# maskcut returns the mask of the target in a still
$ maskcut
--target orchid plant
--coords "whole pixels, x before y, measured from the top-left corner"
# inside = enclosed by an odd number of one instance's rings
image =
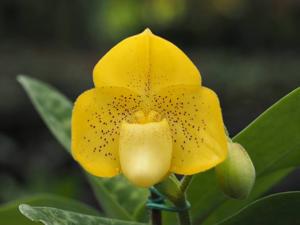
[[[20,211],[33,221],[39,221],[47,225],[67,224],[86,225],[92,224],[139,225],[145,224],[162,225],[220,224],[224,225],[243,224],[272,224],[268,221],[279,221],[275,214],[282,209],[276,203],[283,201],[295,204],[293,199],[300,199],[299,192],[283,193],[260,198],[264,193],[295,168],[300,162],[300,139],[298,134],[300,130],[300,89],[296,89],[269,109],[237,136],[231,139],[223,122],[221,107],[217,95],[210,89],[202,85],[200,72],[187,56],[176,46],[147,29],[141,33],[123,40],[102,57],[95,67],[93,73],[95,87],[85,92],[78,97],[74,105],[54,88],[23,75],[18,78],[51,131],[58,140],[81,166],[86,171],[86,175],[107,218],[89,207],[83,206],[69,211],[68,201],[63,209],[55,208],[55,205],[20,205]],[[262,209],[272,203],[272,210],[266,211],[263,218],[255,215],[263,213]],[[80,209],[87,208],[88,214]],[[265,216],[269,213],[276,216]],[[291,218],[290,211],[287,215]]]

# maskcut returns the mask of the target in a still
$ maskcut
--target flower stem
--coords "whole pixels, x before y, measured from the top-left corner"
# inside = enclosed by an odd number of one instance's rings
[[[188,203],[186,199],[185,194],[184,194],[180,200],[180,201],[176,203],[176,205],[178,208],[182,208],[182,209],[186,208],[187,209],[179,212],[178,211],[178,216],[180,223],[180,225],[191,225],[191,219],[190,214],[188,208]]]
[[[178,206],[184,208],[188,208],[186,197],[186,191],[188,187],[192,180],[193,176],[184,176],[181,181],[180,184],[180,188],[183,194],[181,201],[180,201]],[[191,225],[191,219],[190,215],[189,210],[183,210],[185,211],[178,212],[179,222],[180,220],[180,225]]]
[[[178,213],[178,215],[180,223],[180,225],[191,225],[191,220],[190,215],[188,210],[181,212]]]
[[[168,208],[168,210],[173,212],[177,212],[179,221],[180,221],[180,225],[191,225],[191,220],[189,212],[189,209],[190,205],[186,198],[186,191],[189,185],[192,180],[192,176],[184,176],[181,180],[181,181],[178,180],[175,175],[170,175],[169,177],[160,183],[155,185],[155,189],[151,191],[151,199],[157,199],[157,190],[160,193],[170,201],[174,204],[175,207],[164,207],[164,209]],[[156,225],[159,223],[155,223],[157,219],[158,218],[154,218],[154,209],[152,209],[152,225]]]
[[[184,176],[181,181],[180,186],[180,187],[181,190],[184,194],[189,185],[192,180],[193,176]]]
[[[151,209],[151,213],[150,211],[151,217],[151,224],[154,225],[162,225],[162,220],[161,211],[157,209]],[[151,199],[155,199],[159,197],[157,194],[151,191]]]

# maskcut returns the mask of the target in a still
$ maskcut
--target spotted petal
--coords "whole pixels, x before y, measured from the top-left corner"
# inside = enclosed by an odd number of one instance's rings
[[[168,86],[185,84],[186,85],[201,85],[201,79],[200,74],[196,67],[184,53],[173,44],[151,33],[152,32],[148,29],[142,33],[128,38],[124,40],[111,49],[97,64],[94,69],[93,75],[94,81],[96,87],[107,86],[113,86],[124,87],[143,95],[148,95],[161,89]]]
[[[173,144],[173,155],[171,168],[171,172],[188,175],[207,170],[215,166],[226,158],[227,150],[226,138],[222,118],[221,110],[217,96],[213,91],[205,87],[180,85],[180,86],[169,87],[154,95],[153,100],[153,110],[157,111],[168,120],[172,134]]]
[[[124,88],[103,87],[89,90],[80,95],[75,104],[72,117],[72,153],[74,157],[87,171],[96,176],[106,177],[110,177],[118,174],[120,170],[119,156],[118,152],[120,127],[122,121],[127,119],[138,108],[141,101],[139,96],[132,92]]]

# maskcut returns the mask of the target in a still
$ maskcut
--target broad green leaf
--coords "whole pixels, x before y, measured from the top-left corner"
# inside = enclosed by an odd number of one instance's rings
[[[286,192],[272,195],[262,198],[250,204],[245,207],[239,212],[231,217],[220,223],[219,225],[281,225],[287,224],[300,225],[300,216],[299,212],[300,198],[300,192]]]
[[[137,187],[132,185],[125,177],[121,175],[111,178],[98,178],[90,176],[89,177],[90,182],[98,200],[101,202],[102,207],[106,209],[106,214],[114,218],[120,218],[120,215],[122,215],[124,219],[131,219],[129,220],[138,219],[141,221],[147,221],[146,214],[145,212],[144,215],[139,215],[141,208],[144,208],[148,195],[147,189]]]
[[[280,100],[260,116],[244,130],[234,138],[234,141],[241,143],[248,151],[255,165],[257,173],[262,174],[279,169],[297,166],[300,164],[300,138],[299,134],[300,130],[300,88],[298,88]]]
[[[145,224],[139,223],[119,220],[93,216],[88,215],[84,214],[67,211],[55,208],[45,207],[32,207],[28,205],[22,204],[19,208],[22,214],[27,217],[31,220],[37,222],[41,222],[46,225],[147,225]]]
[[[198,219],[197,222],[204,221],[206,221],[202,224],[214,224],[233,214],[238,211],[245,206],[258,198],[264,193],[272,186],[275,184],[288,174],[291,170],[292,169],[287,169],[283,170],[278,170],[266,176],[262,176],[258,178],[255,186],[250,196],[246,199],[241,201],[242,200],[235,200],[227,198],[220,194],[223,198],[219,201],[215,208],[213,206],[210,212],[208,212],[208,214],[203,216],[203,218]]]
[[[72,103],[66,98],[56,89],[40,81],[25,76],[21,76],[17,78],[29,96],[40,115],[59,142],[70,152],[70,124],[72,109]],[[147,213],[141,213],[140,209],[145,203],[147,199],[148,191],[145,189],[138,188],[134,186],[121,176],[110,179],[99,178],[91,176],[87,174],[88,179],[92,186],[95,194],[104,211],[111,217],[128,220],[133,220],[140,219],[144,221]]]
[[[70,210],[82,213],[93,215],[99,215],[99,213],[94,209],[84,204],[77,201],[58,196],[54,195],[44,194],[36,195],[16,200],[5,204],[0,206],[0,224],[7,225],[32,225],[36,224],[27,219],[19,213],[18,208],[20,204],[24,203],[29,204],[35,206],[41,206],[58,207],[66,210]]]
[[[214,170],[209,172],[196,175],[188,191],[188,196],[192,206],[192,215],[196,225],[204,221],[205,225],[213,224],[231,215],[253,200],[256,199],[290,172],[291,172],[293,167],[300,165],[300,107],[300,87],[280,100],[260,116],[239,134],[233,140],[243,145],[248,152],[253,161],[257,174],[257,180],[252,194],[247,200],[241,201],[228,199],[223,195],[217,186]]]
[[[22,75],[17,78],[25,90],[33,104],[52,133],[65,148],[66,150],[70,151],[70,121],[72,109],[72,105],[70,101],[63,95],[50,86],[37,80]]]

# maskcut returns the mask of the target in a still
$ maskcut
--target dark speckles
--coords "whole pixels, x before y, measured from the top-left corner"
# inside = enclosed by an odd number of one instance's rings
[[[82,137],[83,141],[83,146],[90,146],[88,149],[85,147],[85,151],[89,151],[96,154],[100,154],[109,159],[115,161],[117,160],[117,156],[115,150],[115,144],[117,144],[119,133],[119,128],[122,122],[132,115],[140,107],[141,101],[141,97],[131,94],[121,94],[119,95],[115,95],[110,98],[108,97],[100,104],[94,103],[89,106],[85,121],[86,123],[86,135]]]
[[[146,89],[146,85],[147,86],[145,82],[145,78],[144,75],[134,74],[127,72],[127,76],[130,77],[130,81],[127,84],[127,88],[130,89],[144,89],[142,88]]]
[[[189,146],[193,146],[199,148],[204,141],[204,139],[201,134],[207,129],[207,124],[202,118],[201,112],[206,111],[201,109],[206,105],[200,100],[199,95],[192,94],[187,90],[182,89],[181,91],[169,89],[162,94],[156,95],[153,96],[152,104],[155,110],[168,120],[172,134],[173,144],[177,146],[179,150],[189,154],[191,153]]]

